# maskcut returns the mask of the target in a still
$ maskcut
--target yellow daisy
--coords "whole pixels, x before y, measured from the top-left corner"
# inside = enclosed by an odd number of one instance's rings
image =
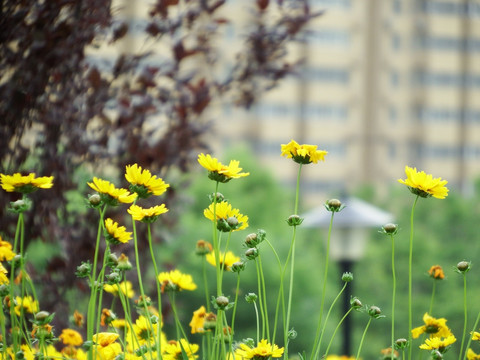
[[[214,212],[216,218],[217,224],[217,228],[221,231],[227,232],[234,231],[242,230],[248,227],[248,216],[241,214],[239,210],[231,207],[233,206],[225,201],[218,203],[212,203],[208,208],[204,210],[204,216],[214,222]]]
[[[436,337],[448,337],[451,333],[450,329],[447,327],[445,318],[440,318],[438,319],[431,316],[426,312],[423,317],[423,322],[424,320],[425,325],[412,329],[412,337],[417,338],[424,333],[429,334],[431,338]]]
[[[36,313],[39,311],[39,307],[38,302],[34,300],[31,296],[26,296],[22,298],[18,296],[15,299],[15,301],[16,305],[14,309],[17,316],[20,316],[22,307],[24,313]]]
[[[45,177],[36,177],[35,173],[31,173],[25,176],[24,176],[19,173],[14,173],[16,174],[10,175],[0,174],[0,180],[1,186],[5,191],[10,192],[19,192],[24,194],[33,192],[38,189],[47,189],[53,187],[53,176]]]
[[[470,347],[467,352],[467,360],[480,360],[480,354],[476,354]]]
[[[143,208],[137,205],[133,204],[127,211],[130,215],[131,214],[133,219],[137,221],[141,221],[149,223],[153,222],[162,214],[168,212],[168,208],[166,208],[164,204],[159,205],[148,208]]]
[[[173,340],[168,343],[163,350],[162,356],[164,360],[172,360],[183,359],[183,351],[187,357],[187,359],[192,360],[198,358],[198,354],[197,356],[196,353],[200,347],[196,344],[190,344],[186,339],[180,339],[180,342]]]
[[[118,203],[132,203],[137,197],[137,193],[130,193],[127,189],[121,188],[116,188],[115,185],[108,181],[95,177],[94,177],[92,182],[87,183],[91,188],[99,193],[102,201],[109,205],[114,206],[118,205]]]
[[[16,254],[12,251],[12,246],[10,242],[4,241],[2,239],[0,235],[0,261],[11,261]]]
[[[188,324],[191,328],[191,332],[192,334],[199,333],[204,333],[205,331],[204,326],[205,318],[207,314],[206,309],[203,305],[201,307],[193,312],[192,321]]]
[[[148,320],[145,316],[139,316],[139,317],[132,326],[132,329],[140,345],[149,344],[153,344],[157,340],[158,332],[158,324],[150,324]],[[127,338],[131,337],[131,335],[127,335]]]
[[[324,158],[329,152],[322,150],[318,150],[316,145],[310,145],[306,144],[300,145],[295,141],[291,139],[290,143],[281,145],[281,155],[286,157],[291,158],[296,162],[300,164],[318,163],[319,160],[324,162]]]
[[[198,155],[198,161],[200,165],[209,171],[208,177],[213,180],[219,182],[226,183],[232,179],[237,178],[244,177],[249,175],[249,173],[241,172],[243,170],[239,166],[239,161],[235,160],[231,160],[228,166],[223,164],[217,159],[208,154],[206,155],[202,153]]]
[[[179,270],[173,270],[169,272],[163,272],[158,275],[158,280],[162,286],[162,292],[167,291],[176,291],[189,290],[194,291],[197,287],[195,283],[194,283],[191,275],[181,273]]]
[[[103,288],[107,292],[113,294],[114,296],[118,296],[120,290],[122,294],[128,298],[133,298],[135,294],[132,284],[130,281],[125,281],[118,284],[108,285],[110,284],[105,284]]]
[[[98,359],[103,360],[112,360],[123,351],[120,344],[115,341],[120,337],[115,333],[103,332],[93,335],[93,339],[94,347],[93,345],[94,354],[94,358],[96,355]]]
[[[439,199],[443,199],[448,196],[448,189],[445,185],[449,182],[440,178],[433,178],[432,174],[427,174],[423,171],[417,173],[417,169],[406,166],[405,170],[407,177],[405,180],[399,179],[398,181],[403,184],[407,186],[412,193],[421,197],[427,198],[432,196]]]
[[[220,268],[226,271],[231,271],[231,268],[233,264],[240,261],[240,257],[236,256],[230,251],[229,251],[225,254],[221,252],[219,253],[220,267]],[[211,265],[216,266],[216,263],[215,256],[214,252],[210,252],[210,253],[206,255],[206,259]]]
[[[241,343],[239,348],[235,351],[235,355],[240,357],[242,359],[253,359],[257,360],[273,358],[278,358],[282,356],[285,348],[278,348],[278,346],[274,344],[272,346],[266,339],[262,339],[255,348],[251,348],[245,344]]]
[[[7,271],[5,267],[0,262],[0,285],[7,284],[9,284],[9,280],[7,276]]]
[[[63,329],[62,332],[59,337],[65,345],[79,346],[83,344],[83,339],[80,333],[75,330],[67,328],[68,329]]]
[[[442,337],[438,337],[428,338],[426,339],[424,344],[420,345],[420,349],[428,350],[432,350],[437,349],[441,352],[445,351],[447,347],[451,345],[456,342],[456,337],[452,334],[444,338]]]
[[[125,178],[130,184],[130,190],[138,194],[138,196],[142,198],[146,198],[153,194],[154,195],[158,196],[164,193],[169,186],[169,184],[167,184],[160,178],[156,178],[158,176],[152,175],[150,171],[141,167],[136,164],[132,165],[127,165],[126,168]]]
[[[132,232],[127,232],[125,226],[121,226],[116,222],[114,222],[112,218],[107,218],[104,223],[105,223],[105,228],[106,232],[105,235],[107,241],[113,244],[126,243],[132,239]]]

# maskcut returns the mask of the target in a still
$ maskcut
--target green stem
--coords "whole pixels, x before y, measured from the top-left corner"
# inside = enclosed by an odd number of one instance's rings
[[[475,321],[474,325],[472,329],[471,334],[476,330],[480,321],[480,312],[479,312]],[[467,345],[465,349],[466,349],[464,355],[464,360],[468,359],[467,358],[467,354],[469,346],[470,347],[472,339],[472,336],[469,336],[469,341],[468,339]]]
[[[259,319],[257,306],[255,302],[253,303],[254,307],[256,316],[257,332],[257,344],[259,343],[260,335],[260,330]]]
[[[350,313],[353,309],[353,307],[351,307],[344,315],[341,319],[336,327],[332,336],[325,352],[325,353],[322,358],[327,358],[329,351],[330,348],[332,344],[336,334],[338,331],[338,330],[345,319]],[[346,353],[345,355],[347,355]]]
[[[467,289],[466,272],[462,272],[463,278],[463,297],[464,317],[464,323],[462,339],[460,348],[459,357],[458,359],[461,360],[462,356],[462,351],[463,351],[466,334],[467,322]],[[467,349],[465,349],[465,354],[467,353]]]
[[[320,331],[321,331],[321,327],[323,319],[323,314],[325,301],[327,278],[328,274],[329,260],[331,233],[333,225],[333,221],[335,212],[332,211],[329,226],[327,238],[327,245],[325,259],[325,265],[324,274],[322,295],[318,322],[315,337],[315,339],[310,359],[311,360],[313,359],[314,354],[318,354],[319,350],[319,340],[322,335]]]
[[[366,334],[371,322],[373,318],[371,317],[370,317],[365,329],[362,335],[358,350],[355,359],[360,359],[360,355],[363,345]]]
[[[287,306],[286,319],[284,333],[284,345],[285,349],[284,354],[284,358],[287,360],[288,358],[288,335],[290,328],[290,323],[291,309],[293,294],[294,273],[295,261],[295,247],[296,231],[296,227],[294,224],[293,229],[293,233],[291,245],[291,255],[290,278],[290,282],[289,286]]]
[[[262,288],[261,286],[262,293],[263,305],[265,316],[265,320],[267,340],[270,342],[270,336],[269,321],[268,317],[267,298],[266,290],[265,277],[263,272],[263,268],[261,259],[261,255],[259,254],[257,258],[258,260],[260,275],[261,282]]]
[[[279,309],[280,301],[282,304],[282,319],[284,324],[285,322],[285,312],[284,293],[283,280],[282,267],[280,259],[275,249],[271,243],[267,239],[265,240],[272,250],[276,258],[279,269],[279,272],[281,276],[281,280],[279,286],[279,290],[277,298],[275,314],[274,327],[272,339],[272,343],[275,343],[276,334],[278,318]]]
[[[158,279],[159,273],[153,250],[151,231],[151,224],[147,222],[147,229],[149,248],[152,261],[154,268],[155,276],[155,280],[157,292],[157,302],[159,318],[158,320],[159,328],[161,327],[160,324],[162,324],[162,301],[160,283]],[[161,344],[161,331],[157,331],[157,356],[158,360],[161,360],[162,356],[161,355],[162,351]]]
[[[234,329],[236,312],[238,301],[239,290],[240,284],[240,272],[238,272],[236,288],[235,295],[234,307],[233,307],[231,324],[231,330],[232,334],[234,333]]]
[[[409,251],[409,260],[408,269],[409,273],[408,284],[408,338],[410,346],[408,352],[408,359],[411,360],[412,356],[412,324],[413,320],[412,311],[412,275],[413,253],[413,249],[414,227],[414,213],[415,207],[420,196],[417,195],[412,206],[410,220],[410,228]]]
[[[207,312],[210,312],[210,298],[208,285],[208,281],[206,267],[206,260],[205,256],[202,256],[202,268],[204,287],[204,291],[206,299],[206,306]]]
[[[392,269],[392,308],[391,335],[391,346],[392,354],[394,351],[395,339],[394,335],[395,321],[395,312],[396,290],[396,282],[395,259],[395,243],[394,234],[390,234],[391,238],[392,246],[391,263]]]
[[[325,318],[325,321],[322,330],[319,342],[318,341],[318,346],[314,358],[318,358],[320,351],[322,343],[323,336],[325,332],[326,325],[331,312],[334,306],[344,291],[348,283],[346,281],[345,283],[340,291],[335,298],[330,307]]]
[[[262,320],[262,340],[265,336],[266,322],[266,316],[263,305],[263,296],[261,286],[261,282],[259,266],[259,265],[255,258],[255,261],[257,277],[258,296],[260,312]]]

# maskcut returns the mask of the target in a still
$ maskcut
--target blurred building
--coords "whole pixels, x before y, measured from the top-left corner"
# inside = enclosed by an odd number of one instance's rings
[[[386,190],[389,185],[394,186],[398,178],[405,178],[404,165],[414,166],[434,175],[449,180],[450,187],[468,194],[473,180],[480,175],[480,103],[479,99],[480,91],[480,1],[456,0],[311,0],[312,7],[326,10],[312,27],[306,44],[298,47],[295,55],[308,59],[300,75],[284,83],[260,102],[251,113],[235,114],[229,107],[225,116],[218,120],[217,129],[222,134],[220,148],[229,146],[244,138],[266,166],[271,167],[285,183],[294,184],[296,176],[296,168],[280,158],[280,144],[294,139],[302,143],[316,144],[329,151],[326,162],[316,166],[305,167],[304,186],[309,204],[322,201],[328,196],[345,190],[350,191],[362,184],[372,184],[380,190]]]
[[[301,143],[315,144],[330,152],[324,164],[305,166],[302,185],[307,202],[312,205],[340,192],[352,190],[363,184],[372,184],[380,191],[385,191],[403,177],[405,164],[448,180],[451,188],[466,194],[472,191],[472,181],[480,175],[480,88],[480,0],[309,0],[313,9],[326,11],[312,25],[304,43],[292,48],[292,60],[302,58],[306,60],[299,72],[267,95],[250,111],[241,111],[225,102],[221,104],[222,111],[215,117],[211,140],[216,155],[237,144],[246,143],[264,165],[270,168],[284,184],[295,184],[297,168],[292,162],[280,157],[280,145],[294,139]],[[235,52],[235,45],[240,43],[249,23],[251,14],[248,10],[256,2],[228,0],[226,17],[235,20],[225,28],[225,42],[219,49],[226,60]],[[142,28],[142,20],[146,15],[147,1],[139,0],[135,2],[126,1],[125,9],[133,28]],[[145,45],[141,42],[127,40],[127,49]]]

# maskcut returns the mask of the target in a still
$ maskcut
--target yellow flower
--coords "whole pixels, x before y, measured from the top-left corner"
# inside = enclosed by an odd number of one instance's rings
[[[426,339],[424,344],[420,345],[420,349],[428,350],[432,350],[437,349],[441,351],[445,351],[446,348],[456,342],[456,337],[452,334],[444,338],[442,337],[435,337]]]
[[[30,193],[38,189],[47,189],[53,187],[53,176],[45,177],[40,177],[36,178],[35,173],[31,173],[23,177],[20,173],[16,173],[13,175],[8,175],[0,174],[0,178],[1,186],[5,191],[10,192]]]
[[[164,351],[162,355],[164,360],[173,360],[182,359],[182,349],[186,355],[188,360],[198,358],[198,355],[195,355],[199,348],[198,344],[190,344],[186,339],[180,339],[180,342],[176,341],[171,341],[165,346]]]
[[[125,319],[115,319],[110,322],[110,326],[116,329],[125,329],[127,325],[127,323]]]
[[[476,354],[470,347],[467,352],[467,360],[480,360],[480,354]]]
[[[114,296],[118,296],[120,290],[124,296],[125,296],[132,299],[135,294],[132,284],[130,281],[125,281],[118,284],[111,285],[107,284],[104,285],[104,291],[105,291],[114,295]]]
[[[239,356],[243,359],[256,359],[254,360],[268,359],[271,357],[278,358],[282,356],[285,348],[278,348],[278,346],[274,344],[274,345],[269,344],[266,339],[262,339],[255,348],[251,348],[245,344],[240,344],[240,348],[235,351],[235,355]]]
[[[117,222],[115,222],[110,218],[105,219],[105,226],[106,232],[105,236],[107,241],[113,244],[123,243],[127,243],[132,237],[132,232],[127,232],[125,226],[119,226]]]
[[[440,178],[433,178],[432,174],[427,174],[423,171],[417,173],[417,169],[406,166],[405,170],[407,177],[405,180],[399,179],[398,181],[403,184],[406,185],[413,194],[426,198],[432,196],[439,199],[443,199],[448,196],[448,188],[446,187],[447,181]]]
[[[133,192],[137,193],[139,197],[146,198],[153,194],[154,195],[158,196],[164,193],[169,186],[169,184],[166,184],[161,178],[157,178],[154,174],[153,176],[150,171],[141,167],[136,164],[132,165],[127,165],[126,168],[125,179],[131,184],[130,189]]]
[[[192,334],[199,333],[204,333],[205,331],[204,327],[205,317],[207,315],[206,310],[204,306],[201,306],[201,307],[193,312],[193,316],[191,322],[190,321],[189,325],[191,328],[191,332]]]
[[[39,308],[38,302],[33,300],[34,299],[30,296],[26,296],[22,298],[18,296],[15,299],[16,305],[14,310],[18,317],[19,316],[20,316],[22,307],[24,313],[34,313],[38,312]]]
[[[122,352],[120,344],[116,342],[119,336],[119,335],[115,333],[102,332],[97,334],[93,335],[93,340],[94,344],[93,348],[94,352],[94,357],[97,356],[101,360],[112,360],[118,355]]]
[[[220,267],[220,268],[226,271],[231,271],[231,268],[233,264],[240,261],[239,257],[234,255],[231,251],[229,251],[225,254],[221,252],[219,253]],[[215,256],[214,252],[212,252],[206,255],[206,259],[211,265],[216,266],[216,263]]]
[[[92,182],[87,183],[91,188],[99,193],[102,201],[109,205],[114,206],[118,205],[118,203],[132,203],[137,197],[137,193],[130,193],[127,189],[121,188],[116,188],[114,184],[113,184],[108,181],[95,177],[94,177]]]
[[[446,318],[441,318],[437,319],[431,316],[426,312],[423,317],[423,322],[424,320],[425,325],[412,329],[412,338],[418,338],[421,334],[425,333],[429,334],[431,338],[436,337],[446,337],[451,335],[451,331],[446,325]]]
[[[23,344],[19,346],[21,347],[20,348],[23,353],[24,359],[27,360],[34,360],[35,358],[34,349],[28,345],[24,344]],[[16,355],[13,351],[13,346],[11,346],[7,348],[7,351],[10,356],[9,359],[14,359],[16,358],[15,354]]]
[[[228,166],[223,164],[217,159],[212,157],[208,154],[206,155],[202,153],[198,157],[198,161],[200,165],[209,171],[208,177],[213,180],[219,182],[226,183],[232,179],[237,178],[244,177],[249,175],[249,173],[242,173],[242,168],[239,167],[239,161],[235,160],[231,160]]]
[[[0,262],[0,285],[7,284],[9,284],[9,280],[7,276],[7,271],[5,267]]]
[[[132,328],[137,340],[138,338],[139,345],[149,344],[153,344],[157,340],[158,332],[158,324],[150,324],[148,320],[145,316],[139,316],[135,323],[136,324],[132,324]],[[127,335],[127,338],[131,338],[131,335]]]
[[[217,229],[226,232],[242,230],[248,227],[248,216],[241,214],[239,210],[231,207],[233,206],[225,201],[218,203],[212,203],[208,208],[204,210],[204,216],[214,222],[214,212],[216,217],[217,225]]]
[[[478,332],[473,332],[472,336],[472,340],[480,341],[480,333]]]
[[[165,204],[159,205],[145,209],[137,205],[133,204],[127,211],[130,215],[131,214],[133,219],[137,221],[141,221],[145,222],[150,223],[154,221],[162,214],[168,212],[168,210],[165,206]]]
[[[65,345],[79,346],[83,344],[83,339],[80,333],[72,329],[66,328],[68,329],[63,329],[61,334],[59,337]]]
[[[428,272],[430,276],[431,277],[437,280],[441,280],[444,279],[445,276],[442,267],[439,265],[433,265]]]
[[[181,273],[179,270],[173,270],[169,272],[163,272],[158,275],[158,280],[162,286],[162,292],[167,291],[195,290],[197,287],[193,280],[191,275]]]
[[[317,150],[317,145],[310,145],[306,144],[300,145],[295,141],[291,139],[290,143],[281,145],[281,155],[286,157],[291,158],[296,162],[300,164],[318,163],[319,160],[324,161],[324,157],[329,153],[323,150]]]
[[[13,258],[16,254],[12,251],[12,247],[11,243],[2,240],[1,235],[0,238],[0,261],[9,261],[13,259]]]

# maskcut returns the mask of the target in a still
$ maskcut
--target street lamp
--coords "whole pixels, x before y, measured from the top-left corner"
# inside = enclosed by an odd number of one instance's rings
[[[340,268],[341,273],[352,271],[354,263],[361,259],[364,255],[368,238],[368,234],[370,229],[379,227],[387,223],[392,222],[393,218],[392,214],[384,211],[360,199],[353,197],[347,197],[340,199],[345,208],[334,215],[333,226],[331,233],[330,246],[330,255],[331,259],[337,262]],[[302,226],[313,228],[329,228],[331,218],[331,214],[323,205],[313,209],[302,215],[304,219]],[[351,318],[347,317],[344,321],[343,328],[343,355],[351,355],[351,333],[352,327]],[[343,299],[343,309],[345,314],[349,309],[352,290],[352,283],[345,288]]]

